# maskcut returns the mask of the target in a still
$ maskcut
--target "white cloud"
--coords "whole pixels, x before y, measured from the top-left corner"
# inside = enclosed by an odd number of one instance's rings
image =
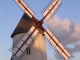
[[[66,44],[70,44],[80,41],[80,25],[74,23],[76,22],[72,21],[70,22],[66,17],[64,20],[60,20],[58,16],[56,15],[47,23],[46,21],[46,24],[53,30],[51,31],[55,31],[54,32],[58,37],[58,38],[64,42]]]
[[[59,16],[55,15],[56,16],[52,17],[48,23],[46,21],[45,23],[50,27],[53,32],[54,30],[55,35],[66,45],[70,45],[68,44],[72,45],[75,44],[74,47],[75,48],[70,48],[69,46],[69,48],[71,51],[73,55],[73,51],[75,53],[76,52],[80,52],[80,44],[77,44],[77,42],[80,42],[80,24],[76,24],[74,20],[70,21],[66,18],[64,20],[60,20]],[[74,57],[72,54],[72,59]],[[57,57],[58,57],[58,56],[57,55]]]

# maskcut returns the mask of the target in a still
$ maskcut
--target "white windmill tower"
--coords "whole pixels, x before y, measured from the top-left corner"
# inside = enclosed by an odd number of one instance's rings
[[[34,17],[34,14],[30,8],[29,10],[29,7],[22,1],[24,0],[16,0],[16,1],[23,10],[25,13],[21,19],[19,23],[13,33],[11,37],[13,38],[13,45],[10,50],[13,54],[11,59],[14,60],[20,60],[18,59],[25,60],[47,60],[46,52],[46,48],[45,44],[46,45],[44,40],[44,36],[46,36],[51,44],[53,45],[51,46],[54,46],[57,51],[61,54],[61,57],[62,55],[64,59],[68,60],[68,59],[70,56],[70,54],[63,46],[58,40],[50,31],[51,30],[47,29],[45,30],[43,26],[42,27],[43,21],[44,19],[48,21],[49,19],[52,15],[58,8],[61,3],[61,2],[60,0],[56,0],[52,1],[51,2],[47,7],[42,13],[44,17],[39,21],[39,20]]]

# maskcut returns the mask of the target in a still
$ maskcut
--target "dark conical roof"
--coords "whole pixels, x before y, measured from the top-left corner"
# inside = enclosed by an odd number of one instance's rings
[[[36,26],[35,22],[26,14],[24,13],[17,26],[13,32],[11,36],[13,38],[14,35],[21,33],[27,32],[31,27],[32,26]],[[41,31],[39,28],[37,29]]]
[[[12,37],[17,34],[20,33],[27,32],[30,28],[32,25],[33,24],[34,25],[33,21],[27,14],[23,14],[22,19],[21,17],[20,21],[17,26],[13,32],[11,36]]]

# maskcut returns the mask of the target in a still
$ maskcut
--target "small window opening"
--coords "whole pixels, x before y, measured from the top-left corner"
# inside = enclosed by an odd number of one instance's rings
[[[12,56],[11,59],[9,60],[12,60]]]
[[[31,53],[29,46],[26,50],[27,54],[31,54]]]

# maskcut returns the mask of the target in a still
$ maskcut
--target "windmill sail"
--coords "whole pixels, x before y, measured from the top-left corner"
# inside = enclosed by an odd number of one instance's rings
[[[58,8],[61,3],[61,1],[59,0],[54,0],[50,5],[43,13],[44,18],[48,21],[49,19],[54,13]]]
[[[45,35],[51,43],[59,52],[65,59],[68,59],[70,57],[70,53],[65,49],[55,36],[47,29],[44,33]]]
[[[16,0],[17,3],[29,17],[33,19],[37,26],[36,27],[36,28],[35,28],[33,25],[27,33],[22,33],[24,34],[20,37],[21,38],[15,41],[17,42],[13,42],[13,45],[11,49],[12,53],[21,59],[24,55],[25,53],[26,48],[31,46],[31,44],[34,40],[35,36],[39,34],[37,33],[40,32],[36,29],[37,28],[39,28],[43,31],[44,31],[44,34],[48,39],[51,43],[58,51],[65,59],[68,59],[70,56],[70,54],[63,46],[58,40],[48,29],[46,30],[43,28],[42,23],[43,25],[43,21],[45,18],[48,22],[49,19],[55,12],[58,8],[60,6],[61,2],[60,0],[55,0],[50,4],[48,4],[50,5],[46,7],[48,7],[44,12],[43,10],[43,15],[44,17],[39,21],[37,21],[39,20],[34,17],[34,12],[22,1],[24,0]]]
[[[25,3],[21,0],[16,0],[17,4],[22,8],[24,12],[30,16],[32,19],[32,17],[34,14],[34,13]]]
[[[30,46],[31,43],[35,37],[38,33],[38,30],[36,29],[28,40],[26,40],[35,28],[36,27],[32,26],[29,31],[25,34],[23,38],[22,37],[17,45],[14,44],[13,46],[15,47],[12,47],[12,53],[18,57],[20,57],[21,54],[24,53],[25,49]]]

